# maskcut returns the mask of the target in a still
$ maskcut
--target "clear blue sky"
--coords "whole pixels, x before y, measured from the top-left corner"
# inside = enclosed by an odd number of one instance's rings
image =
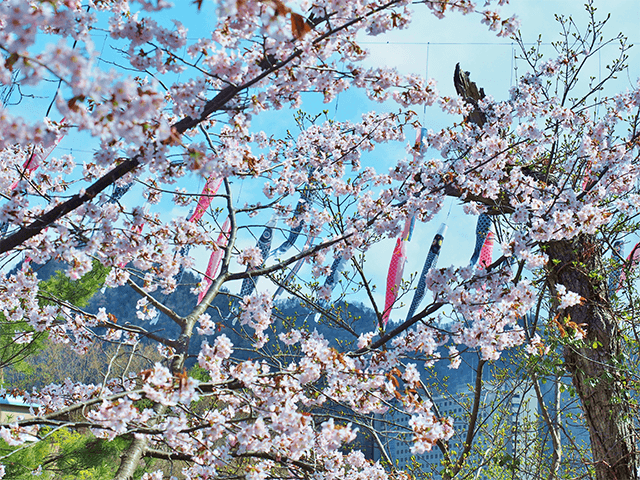
[[[367,65],[374,66],[381,65],[394,66],[402,73],[427,74],[437,81],[441,94],[456,95],[451,78],[455,64],[460,62],[465,70],[471,71],[472,77],[487,93],[498,99],[506,98],[509,88],[526,69],[523,61],[513,57],[520,52],[511,40],[497,37],[480,23],[478,15],[463,16],[455,13],[440,21],[426,12],[426,8],[418,6],[419,13],[409,29],[384,36],[360,39],[371,52]],[[533,43],[542,35],[543,53],[552,55],[553,51],[549,43],[558,39],[559,26],[554,19],[554,13],[573,15],[579,27],[584,28],[586,18],[582,0],[514,0],[502,10],[508,15],[515,13],[520,17],[524,41]],[[465,265],[471,256],[476,219],[465,215],[454,201],[451,216],[447,221],[449,228],[438,265]],[[303,108],[311,114],[328,108],[330,116],[338,120],[358,120],[361,113],[374,109],[397,108],[392,105],[379,105],[368,102],[360,91],[342,93],[336,101],[328,105],[322,104],[320,95],[305,94]],[[602,1],[596,2],[601,16],[612,13],[606,32],[613,36],[622,30],[630,39],[630,43],[639,44],[640,4],[637,0]],[[405,268],[405,277],[420,271],[433,236],[446,215],[449,204],[444,212],[429,223],[416,225],[413,239],[408,246],[408,262]],[[212,3],[205,0],[202,11],[198,13],[192,3],[179,1],[183,21],[190,30],[189,39],[208,35],[214,13]],[[369,256],[378,260],[367,265],[367,273],[377,284],[377,300],[383,305],[387,270],[394,240],[388,240],[373,248]],[[270,134],[282,134],[293,125],[291,111],[284,110],[255,118],[254,129],[263,129]],[[73,152],[81,163],[98,144],[86,135],[74,135],[64,139],[54,154]],[[396,158],[406,156],[404,145],[396,144],[378,149],[370,159],[378,171],[384,171]],[[54,90],[38,90],[43,98],[27,99],[18,107],[24,116],[42,117]],[[113,48],[119,46],[100,32],[94,32],[95,47],[106,62],[122,62],[122,55]],[[620,78],[615,85],[615,90],[624,90],[631,87],[640,75],[639,48],[631,50],[629,74]],[[440,113],[436,107],[430,107],[423,118],[422,108],[418,112],[426,127],[436,130],[449,124],[453,119]],[[236,193],[240,193],[239,205],[253,200],[252,187],[235,182]],[[616,54],[613,48],[602,52],[600,69],[595,67],[590,73],[596,77],[602,73],[610,57]],[[203,249],[190,252],[197,260],[198,269],[204,270],[210,254]],[[127,204],[133,205],[140,202],[139,192],[132,191],[125,198]],[[188,213],[183,209],[173,207],[166,202],[167,216]],[[162,17],[162,24],[170,25],[171,11]],[[403,318],[405,309],[392,317]],[[195,190],[192,178],[188,189]]]

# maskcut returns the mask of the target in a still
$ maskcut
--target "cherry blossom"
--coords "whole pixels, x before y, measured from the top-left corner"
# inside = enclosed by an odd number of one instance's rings
[[[406,357],[418,356],[426,367],[448,359],[454,369],[460,365],[463,349],[478,353],[482,361],[498,360],[504,351],[522,346],[531,355],[546,355],[549,347],[524,321],[539,299],[539,285],[553,285],[554,309],[571,315],[593,306],[560,279],[566,263],[554,246],[583,241],[586,263],[619,236],[631,233],[638,210],[635,117],[640,102],[637,84],[626,93],[600,99],[597,108],[552,90],[594,51],[559,51],[556,58],[533,61],[504,100],[440,95],[435,81],[382,66],[365,66],[368,55],[361,38],[407,28],[416,14],[427,10],[440,19],[452,12],[474,15],[499,36],[517,38],[518,18],[504,18],[490,0],[480,10],[472,1],[412,3],[407,1],[218,2],[210,36],[192,39],[187,21],[165,21],[160,11],[182,16],[164,0],[89,2],[8,0],[0,5],[0,83],[38,89],[58,84],[50,112],[38,121],[13,107],[0,108],[0,221],[7,232],[0,240],[7,267],[23,258],[20,268],[0,272],[0,309],[16,344],[29,343],[37,331],[82,353],[96,340],[128,345],[141,338],[156,343],[164,359],[148,369],[97,386],[63,382],[28,394],[25,399],[38,405],[35,425],[46,425],[50,412],[71,411],[82,415],[98,437],[135,435],[145,447],[123,454],[122,470],[167,447],[189,459],[185,478],[212,478],[226,465],[248,457],[242,473],[257,480],[279,473],[327,478],[407,478],[405,474],[344,449],[357,435],[356,423],[320,415],[313,409],[333,404],[370,419],[395,407],[410,415],[411,451],[418,455],[453,437],[453,420],[435,417],[432,403],[410,391],[422,388],[419,367]],[[354,332],[354,347],[345,347],[298,323],[284,332],[269,284],[287,278],[287,293],[332,321],[340,319],[340,306],[363,291],[373,311],[381,312],[369,271],[375,244],[397,237],[408,218],[426,223],[440,213],[448,197],[458,198],[467,214],[489,213],[500,230],[501,260],[485,269],[446,265],[431,270],[425,281],[433,302],[401,325]],[[91,271],[95,260],[110,268],[105,287],[131,286],[140,297],[131,320],[152,321],[162,311],[181,330],[177,338],[168,338],[100,309],[95,316],[39,290],[38,266],[52,260],[64,262],[66,275],[74,281]],[[308,92],[329,103],[347,89],[360,93],[369,111],[348,121],[300,113],[286,135],[256,128],[254,119],[277,110],[304,108]],[[199,304],[183,317],[158,300],[176,290],[185,269],[203,273],[193,251],[221,249],[220,268],[211,274],[209,289],[193,288]],[[265,223],[275,231],[273,240],[295,233],[308,241],[276,256],[253,245]],[[452,116],[451,127],[426,131],[419,146],[406,143],[421,125],[415,110],[428,106]],[[61,154],[52,149],[61,138],[89,135],[99,146],[92,156]],[[195,356],[209,378],[201,383],[186,373],[193,331],[206,337]],[[119,65],[107,65],[91,37],[98,30],[123,54]],[[17,446],[39,430],[18,424],[0,428],[1,437]],[[250,358],[219,329],[225,323],[243,330],[252,341]],[[385,144],[401,145],[402,154],[381,168],[370,158]],[[237,299],[234,285],[249,278],[262,284],[251,294]],[[197,183],[213,178],[223,183],[219,192],[208,197]],[[225,294],[232,304],[228,318],[221,318],[212,306]],[[204,397],[216,406],[203,414],[194,405]],[[229,225],[226,247],[215,243],[224,225]],[[204,205],[195,222],[188,209]],[[345,269],[339,276],[332,266],[336,258]],[[136,402],[144,397],[154,408],[140,408]],[[159,471],[143,475],[148,480],[162,477]],[[304,192],[305,209],[295,207]]]
[[[556,285],[555,287],[560,303],[558,307],[561,310],[581,303],[585,300],[581,296],[574,292],[568,291],[564,285]]]

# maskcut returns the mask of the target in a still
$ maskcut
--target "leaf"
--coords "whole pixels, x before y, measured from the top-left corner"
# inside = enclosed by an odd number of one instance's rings
[[[19,60],[20,56],[16,53],[14,51],[5,61],[5,68],[6,68],[11,71],[14,64]]]
[[[199,12],[202,6],[203,0],[192,0],[192,3],[197,5],[198,10]]]
[[[307,23],[305,19],[302,15],[292,12],[291,15],[291,24],[292,32],[293,36],[297,39],[301,39],[305,34],[311,31],[311,26]]]
[[[275,16],[284,16],[288,13],[289,13],[290,9],[283,4],[280,0],[273,0],[274,10],[275,10],[274,15]]]
[[[392,13],[391,17],[392,19],[392,27],[395,28],[397,27],[397,21],[399,17],[400,16],[396,13]]]
[[[77,95],[73,97],[72,97],[67,103],[70,110],[76,112],[80,109],[79,108],[77,104],[78,102],[82,102],[87,98],[83,95]]]
[[[176,377],[178,381],[178,388],[182,389],[186,389],[187,388],[189,376],[185,368],[182,373],[178,373],[177,372]]]

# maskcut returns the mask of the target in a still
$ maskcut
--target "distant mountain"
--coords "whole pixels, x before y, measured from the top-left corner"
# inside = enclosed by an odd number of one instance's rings
[[[332,306],[330,315],[317,315],[316,310],[306,306],[304,301],[294,298],[276,301],[273,313],[276,318],[269,333],[273,339],[280,333],[294,328],[310,332],[316,330],[328,339],[330,345],[342,351],[355,349],[360,334],[377,330],[377,321],[374,311],[360,303],[338,302]],[[115,316],[121,325],[127,324],[138,325],[155,334],[174,339],[180,335],[180,328],[167,315],[160,313],[153,321],[141,320],[136,316],[136,305],[140,297],[129,285],[116,288],[104,288],[93,296],[85,310],[94,314],[102,307]],[[207,312],[218,325],[218,332],[227,335],[235,345],[237,358],[256,358],[261,355],[253,351],[252,342],[253,330],[242,326],[235,320],[239,299],[227,291],[221,291]],[[189,272],[184,272],[175,291],[167,295],[159,291],[153,292],[152,296],[180,315],[187,316],[197,304],[197,296],[190,291],[199,283],[199,278]],[[450,370],[448,360],[437,361],[434,366],[427,369],[427,374],[441,379],[448,377],[450,391],[475,381],[474,369],[477,365],[477,352],[462,352],[463,365],[457,370]],[[39,277],[43,280],[66,268],[62,263],[50,262],[42,266],[34,265]],[[188,368],[194,364],[202,342],[207,338],[195,332],[190,342]],[[416,364],[423,369],[426,358],[405,359]],[[442,355],[446,355],[446,350],[442,348]]]

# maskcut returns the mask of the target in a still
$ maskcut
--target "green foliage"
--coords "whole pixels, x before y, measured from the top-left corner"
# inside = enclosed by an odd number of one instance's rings
[[[24,360],[29,357],[42,348],[46,336],[46,332],[34,332],[32,327],[24,321],[14,322],[8,322],[3,314],[0,312],[0,368],[4,368],[13,365],[16,370],[29,373],[28,365],[24,364]],[[27,332],[32,335],[31,340],[26,343],[17,343],[13,340],[17,333],[22,333]]]
[[[68,302],[77,307],[85,307],[93,296],[102,286],[111,268],[103,266],[99,261],[94,260],[92,270],[77,280],[71,280],[60,270],[47,280],[40,283],[40,291],[45,297],[48,296]],[[51,304],[55,302],[43,298],[42,304]]]
[[[118,462],[118,457],[130,443],[130,439],[118,438],[111,441],[96,438],[89,434],[84,434],[66,429],[61,429],[50,432],[46,439],[26,448],[20,447],[9,447],[4,441],[0,441],[0,455],[4,456],[15,450],[12,455],[3,461],[6,467],[6,478],[21,480],[34,479],[33,473],[37,466],[42,465],[42,473],[39,478],[50,480],[100,480],[113,478]]]
[[[19,447],[9,447],[5,441],[0,440],[0,456],[4,456],[15,450],[18,450],[8,458],[1,460],[5,467],[5,478],[14,480],[31,479],[35,478],[32,473],[43,461],[51,452],[51,445],[47,442],[40,442],[26,449],[22,449]],[[53,478],[52,475],[44,475],[39,478],[49,479]]]
[[[28,390],[52,383],[59,383],[68,378],[73,382],[88,383],[102,383],[109,364],[112,365],[109,370],[111,378],[118,378],[131,372],[137,372],[143,369],[150,368],[154,362],[160,360],[160,356],[155,347],[151,345],[138,345],[135,349],[131,347],[120,347],[94,342],[84,354],[79,354],[70,349],[64,344],[58,344],[48,341],[44,349],[23,361],[30,368],[30,374],[26,375],[13,368],[7,370],[6,375],[7,383],[13,387]]]
[[[56,468],[61,475],[57,477],[61,480],[82,479],[100,479],[113,478],[119,456],[129,444],[131,440],[119,437],[111,441],[96,438],[88,434],[84,435],[64,429],[54,435],[55,444],[59,447],[54,462]]]
[[[212,381],[208,371],[200,366],[199,364],[195,364],[189,371],[189,376],[201,382],[207,382]]]
[[[11,367],[8,373],[9,377],[30,377],[36,373],[35,367],[48,371],[50,366],[38,364],[28,360],[32,359],[48,345],[48,337],[46,332],[35,332],[31,326],[25,321],[13,322],[7,322],[5,317],[0,312],[0,368]],[[99,261],[94,261],[92,270],[77,280],[72,280],[59,270],[48,279],[39,283],[40,305],[53,305],[57,300],[67,302],[78,307],[84,307],[102,286],[110,269],[103,266]],[[33,336],[30,342],[21,344],[15,343],[13,339],[17,332],[31,332]],[[51,378],[48,383],[61,380],[60,378]],[[15,387],[19,385],[10,385]]]
[[[4,315],[0,312],[0,368],[12,366],[15,371],[27,375],[33,373],[31,366],[24,360],[31,357],[44,348],[47,338],[46,332],[36,332],[26,321],[9,322]],[[92,270],[79,279],[74,281],[65,276],[62,272],[58,271],[50,278],[40,283],[39,292],[43,297],[40,301],[40,305],[49,305],[54,303],[56,299],[68,302],[78,307],[85,307],[91,298],[103,284],[110,269],[94,260]],[[18,332],[32,335],[31,341],[24,343],[15,343],[14,338]]]

